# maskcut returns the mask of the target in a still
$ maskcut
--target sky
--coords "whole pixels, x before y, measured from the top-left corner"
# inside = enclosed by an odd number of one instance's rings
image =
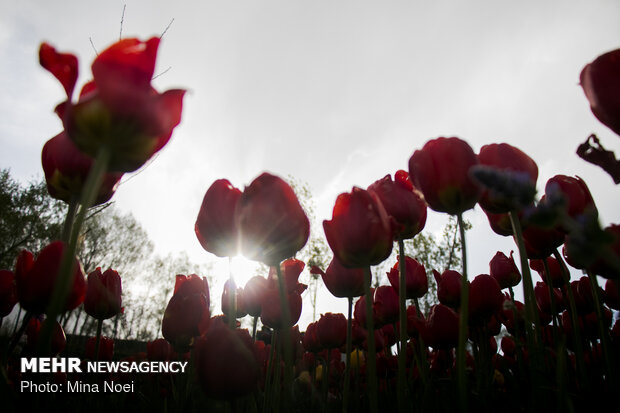
[[[161,91],[173,88],[187,88],[181,124],[175,129],[171,141],[143,170],[125,177],[114,198],[117,208],[131,213],[142,223],[160,253],[185,251],[195,261],[213,261],[220,272],[224,264],[201,248],[192,230],[205,191],[215,179],[225,178],[241,189],[264,171],[306,182],[314,195],[318,223],[311,230],[322,231],[320,222],[329,218],[337,195],[356,186],[364,187],[399,169],[407,170],[409,157],[427,141],[440,136],[457,136],[467,141],[477,153],[484,144],[506,142],[520,148],[537,162],[539,169],[538,189],[542,193],[546,180],[557,174],[579,175],[586,181],[598,206],[602,224],[619,223],[618,189],[604,172],[577,157],[574,150],[591,133],[596,133],[606,147],[620,153],[620,139],[594,118],[578,82],[581,69],[599,55],[620,47],[620,2],[614,0],[512,1],[495,0],[453,1],[177,1],[1,1],[0,8],[0,165],[23,183],[41,176],[40,155],[43,144],[63,128],[52,109],[65,97],[60,83],[38,65],[38,46],[45,40],[61,51],[74,53],[80,60],[79,86],[90,79],[90,65],[97,53],[122,36],[144,39],[165,33],[159,49],[154,87]],[[467,234],[469,274],[488,273],[488,263],[496,251],[517,251],[512,239],[496,236],[489,228],[484,215],[478,206],[464,215],[474,226]],[[345,300],[333,300],[323,287],[317,312],[346,311]],[[448,217],[430,212],[426,230],[438,234]],[[306,308],[300,324],[309,321]]]

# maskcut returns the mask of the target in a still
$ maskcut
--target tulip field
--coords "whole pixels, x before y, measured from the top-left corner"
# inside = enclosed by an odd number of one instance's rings
[[[537,194],[538,164],[513,143],[488,143],[476,153],[466,140],[456,137],[435,137],[411,151],[409,161],[373,183],[361,183],[336,197],[331,218],[324,221],[322,229],[334,259],[324,268],[304,262],[295,256],[308,242],[311,224],[293,188],[281,177],[263,171],[241,191],[224,178],[214,181],[204,195],[193,229],[198,244],[215,257],[241,256],[269,266],[269,276],[254,275],[245,285],[237,285],[231,274],[222,291],[212,290],[204,274],[179,274],[161,320],[160,338],[147,343],[142,351],[121,359],[114,354],[114,339],[102,335],[102,324],[122,311],[122,276],[113,268],[100,268],[86,275],[75,253],[89,209],[112,200],[121,177],[141,167],[168,143],[183,114],[184,89],[157,90],[151,85],[160,39],[123,38],[100,52],[91,64],[92,80],[78,88],[78,57],[42,42],[38,62],[61,83],[67,98],[55,107],[63,130],[43,146],[42,165],[50,196],[68,204],[62,237],[38,251],[15,251],[15,267],[0,270],[0,317],[7,317],[16,305],[26,313],[22,324],[2,340],[1,401],[11,411],[109,411],[115,409],[156,412],[409,412],[552,411],[575,412],[617,405],[620,382],[620,225],[600,226],[598,209],[585,181],[576,176],[556,175],[544,183],[544,193]],[[585,63],[579,81],[594,116],[620,136],[620,48]],[[428,209],[457,218],[463,266],[448,269],[428,268],[405,253],[404,242],[417,236],[425,227]],[[477,246],[467,243],[463,212],[481,207],[495,236],[513,238],[515,253],[489,256],[489,274],[468,274],[468,253]],[[298,280],[305,267],[319,278],[331,295],[347,302],[348,313],[325,312],[301,332],[302,294],[307,286]],[[65,354],[66,337],[58,318],[79,306],[98,323],[97,334],[89,338],[79,358]],[[582,159],[600,167],[599,172],[620,181],[620,162],[592,136],[577,150]],[[388,282],[380,286],[370,268],[388,260],[394,249],[398,260],[389,263]],[[212,313],[210,303],[221,298],[222,313]],[[436,294],[427,310],[419,302],[428,294]],[[436,292],[429,290],[429,279],[437,284]],[[253,327],[242,328],[243,318]]]

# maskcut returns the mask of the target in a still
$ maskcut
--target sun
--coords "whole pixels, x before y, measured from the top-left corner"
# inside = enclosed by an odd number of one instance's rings
[[[257,274],[257,270],[259,269],[259,263],[248,259],[240,255],[234,256],[231,261],[231,269],[235,282],[238,287],[244,287],[248,280]]]

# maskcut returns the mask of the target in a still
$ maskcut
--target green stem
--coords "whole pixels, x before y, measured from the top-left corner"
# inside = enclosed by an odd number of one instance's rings
[[[229,256],[229,286],[228,290],[229,296],[229,313],[228,320],[230,329],[233,330],[236,328],[236,319],[237,315],[236,308],[236,292],[237,294],[234,278],[232,271],[232,258],[233,257]]]
[[[285,366],[284,373],[284,398],[285,406],[289,399],[290,393],[292,389],[293,357],[291,338],[291,320],[290,309],[288,303],[287,291],[284,278],[282,273],[280,263],[276,267],[279,289],[279,294],[281,310],[281,317],[282,325],[281,332],[282,334],[280,338],[283,344]]]
[[[62,235],[61,236],[61,240],[66,243],[69,242],[69,239],[73,225],[77,208],[79,204],[79,200],[77,196],[73,195],[70,199],[68,206],[67,213],[63,227]]]
[[[351,361],[352,341],[352,319],[353,297],[347,297],[348,303],[347,333],[346,338],[346,356],[345,375],[344,384],[343,399],[343,403],[342,412],[347,413],[348,411],[349,394],[350,386],[350,365]]]
[[[63,311],[70,288],[74,271],[75,259],[78,239],[81,229],[86,217],[86,213],[89,207],[93,205],[106,172],[111,153],[108,147],[101,147],[94,161],[82,192],[80,201],[81,207],[72,229],[68,244],[63,255],[58,275],[51,300],[47,310],[47,317],[41,329],[41,338],[38,344],[38,349],[39,353],[44,353],[48,351],[51,345],[51,341],[54,323],[58,315]]]
[[[98,319],[97,329],[96,340],[94,356],[94,360],[96,363],[99,359],[99,351],[101,338],[102,330],[102,325],[103,321],[102,319]]]
[[[253,341],[256,341],[256,336],[258,320],[258,316],[254,316],[256,317],[253,317],[253,326],[252,335]]]
[[[400,324],[399,333],[399,339],[400,343],[398,357],[398,373],[397,396],[399,412],[405,412],[407,404],[406,401],[406,390],[407,386],[406,379],[406,356],[407,330],[406,297],[406,261],[404,245],[404,240],[398,239],[399,253],[399,320]]]
[[[6,353],[7,357],[10,356],[20,339],[27,327],[29,322],[33,315],[31,312],[26,312],[26,313],[22,321],[22,324],[19,330],[16,335],[14,335],[13,339],[10,344],[8,348]]]
[[[616,372],[613,366],[615,366],[615,362],[612,358],[612,354],[609,350],[609,339],[607,330],[603,323],[604,318],[603,315],[603,310],[600,297],[599,298],[600,290],[597,278],[591,271],[586,271],[591,283],[594,301],[597,317],[598,327],[603,354],[605,361],[605,367],[607,370],[612,391],[618,390]]]
[[[266,371],[266,375],[264,393],[263,403],[263,407],[262,411],[266,412],[273,407],[270,404],[272,380],[272,370],[274,369],[275,359],[275,350],[276,344],[277,334],[275,331],[272,333],[271,340],[270,353]]]
[[[457,217],[461,241],[462,263],[462,272],[459,316],[459,330],[457,352],[457,376],[460,411],[464,412],[468,411],[468,407],[467,380],[465,368],[466,360],[466,352],[468,325],[469,287],[467,269],[467,260],[465,230],[464,223],[462,217],[462,213],[458,213]]]
[[[374,326],[372,302],[373,298],[370,292],[371,279],[372,277],[370,267],[368,266],[364,268],[364,287],[366,311],[366,322],[367,336],[368,356],[366,366],[367,381],[369,394],[370,408],[370,412],[374,413],[378,412],[377,380],[376,371],[376,355],[374,331]]]
[[[558,328],[556,307],[555,296],[555,291],[552,282],[550,270],[549,266],[546,259],[543,261],[545,273],[545,280],[549,290],[552,321],[553,327],[553,334],[552,336],[554,345],[558,343],[558,340],[557,340],[559,332]]]

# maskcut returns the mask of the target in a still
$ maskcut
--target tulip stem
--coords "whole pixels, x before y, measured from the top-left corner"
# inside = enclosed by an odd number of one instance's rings
[[[77,210],[79,204],[79,200],[76,195],[72,195],[69,202],[62,233],[61,240],[66,243],[70,240],[69,239]]]
[[[370,289],[372,274],[369,266],[364,267],[364,287],[366,311],[366,322],[367,338],[368,356],[366,373],[370,402],[370,412],[377,413],[378,409],[377,390],[376,361],[376,355],[374,331],[373,308],[372,304],[373,298],[370,293]]]
[[[258,320],[258,316],[254,316],[256,317],[253,317],[253,326],[252,335],[253,341],[256,341],[256,336]]]
[[[233,257],[229,256],[229,286],[228,290],[229,296],[229,313],[228,318],[230,330],[234,330],[236,327],[236,319],[237,315],[236,306],[236,287],[232,270],[232,258]]]
[[[33,315],[29,310],[25,315],[22,321],[22,324],[19,330],[16,335],[14,335],[13,339],[10,344],[8,348],[6,353],[7,357],[10,356],[19,341],[21,337],[24,333],[29,323],[29,322]]]
[[[406,412],[406,393],[407,386],[406,377],[406,359],[407,327],[406,300],[406,261],[404,243],[403,239],[398,238],[399,256],[399,321],[400,325],[399,332],[399,341],[400,341],[398,357],[398,374],[397,395],[399,412]]]
[[[552,336],[554,345],[558,343],[557,337],[559,332],[558,333],[557,312],[557,308],[555,298],[555,290],[553,286],[549,266],[546,259],[543,260],[545,275],[545,281],[548,287],[549,292],[550,296],[550,308],[552,319],[553,330]]]
[[[603,323],[604,321],[603,312],[599,295],[600,293],[600,289],[597,278],[591,271],[587,271],[588,276],[592,286],[592,290],[597,318],[599,334],[605,362],[605,367],[608,373],[609,381],[612,391],[618,391],[616,373],[614,368],[615,364],[609,351],[609,346],[607,331]]]
[[[101,339],[102,329],[103,319],[98,319],[96,339],[95,349],[94,356],[94,360],[96,363],[99,359],[99,351]]]
[[[284,278],[282,273],[280,264],[276,264],[276,268],[278,280],[282,322],[280,339],[283,343],[285,367],[284,374],[284,398],[285,406],[287,409],[286,403],[288,402],[292,386],[293,358],[291,336],[291,317],[287,294],[288,293]]]
[[[343,413],[347,413],[348,411],[349,394],[350,386],[350,366],[351,362],[352,340],[352,319],[353,297],[347,297],[348,303],[347,333],[346,338],[346,355],[345,376],[344,380],[343,401],[343,407],[342,409]]]
[[[39,353],[43,353],[50,349],[53,329],[56,318],[66,307],[66,298],[69,292],[73,277],[77,244],[81,228],[85,220],[88,208],[93,205],[107,169],[111,154],[109,147],[102,146],[99,150],[89,173],[82,192],[80,201],[81,207],[72,229],[68,244],[63,255],[58,276],[54,288],[52,298],[47,310],[47,317],[41,329],[41,338],[38,344]]]
[[[263,403],[263,407],[262,411],[266,412],[271,410],[272,406],[270,405],[272,381],[272,371],[275,367],[275,350],[277,335],[276,331],[274,330],[271,336],[271,341],[269,359],[267,364],[265,384],[264,391]]]
[[[466,249],[465,228],[462,216],[462,213],[458,213],[457,217],[461,242],[462,262],[462,276],[461,280],[459,328],[457,352],[457,376],[460,412],[468,412],[468,407],[467,380],[465,368],[468,322],[468,315],[469,287],[467,271],[467,256]]]

